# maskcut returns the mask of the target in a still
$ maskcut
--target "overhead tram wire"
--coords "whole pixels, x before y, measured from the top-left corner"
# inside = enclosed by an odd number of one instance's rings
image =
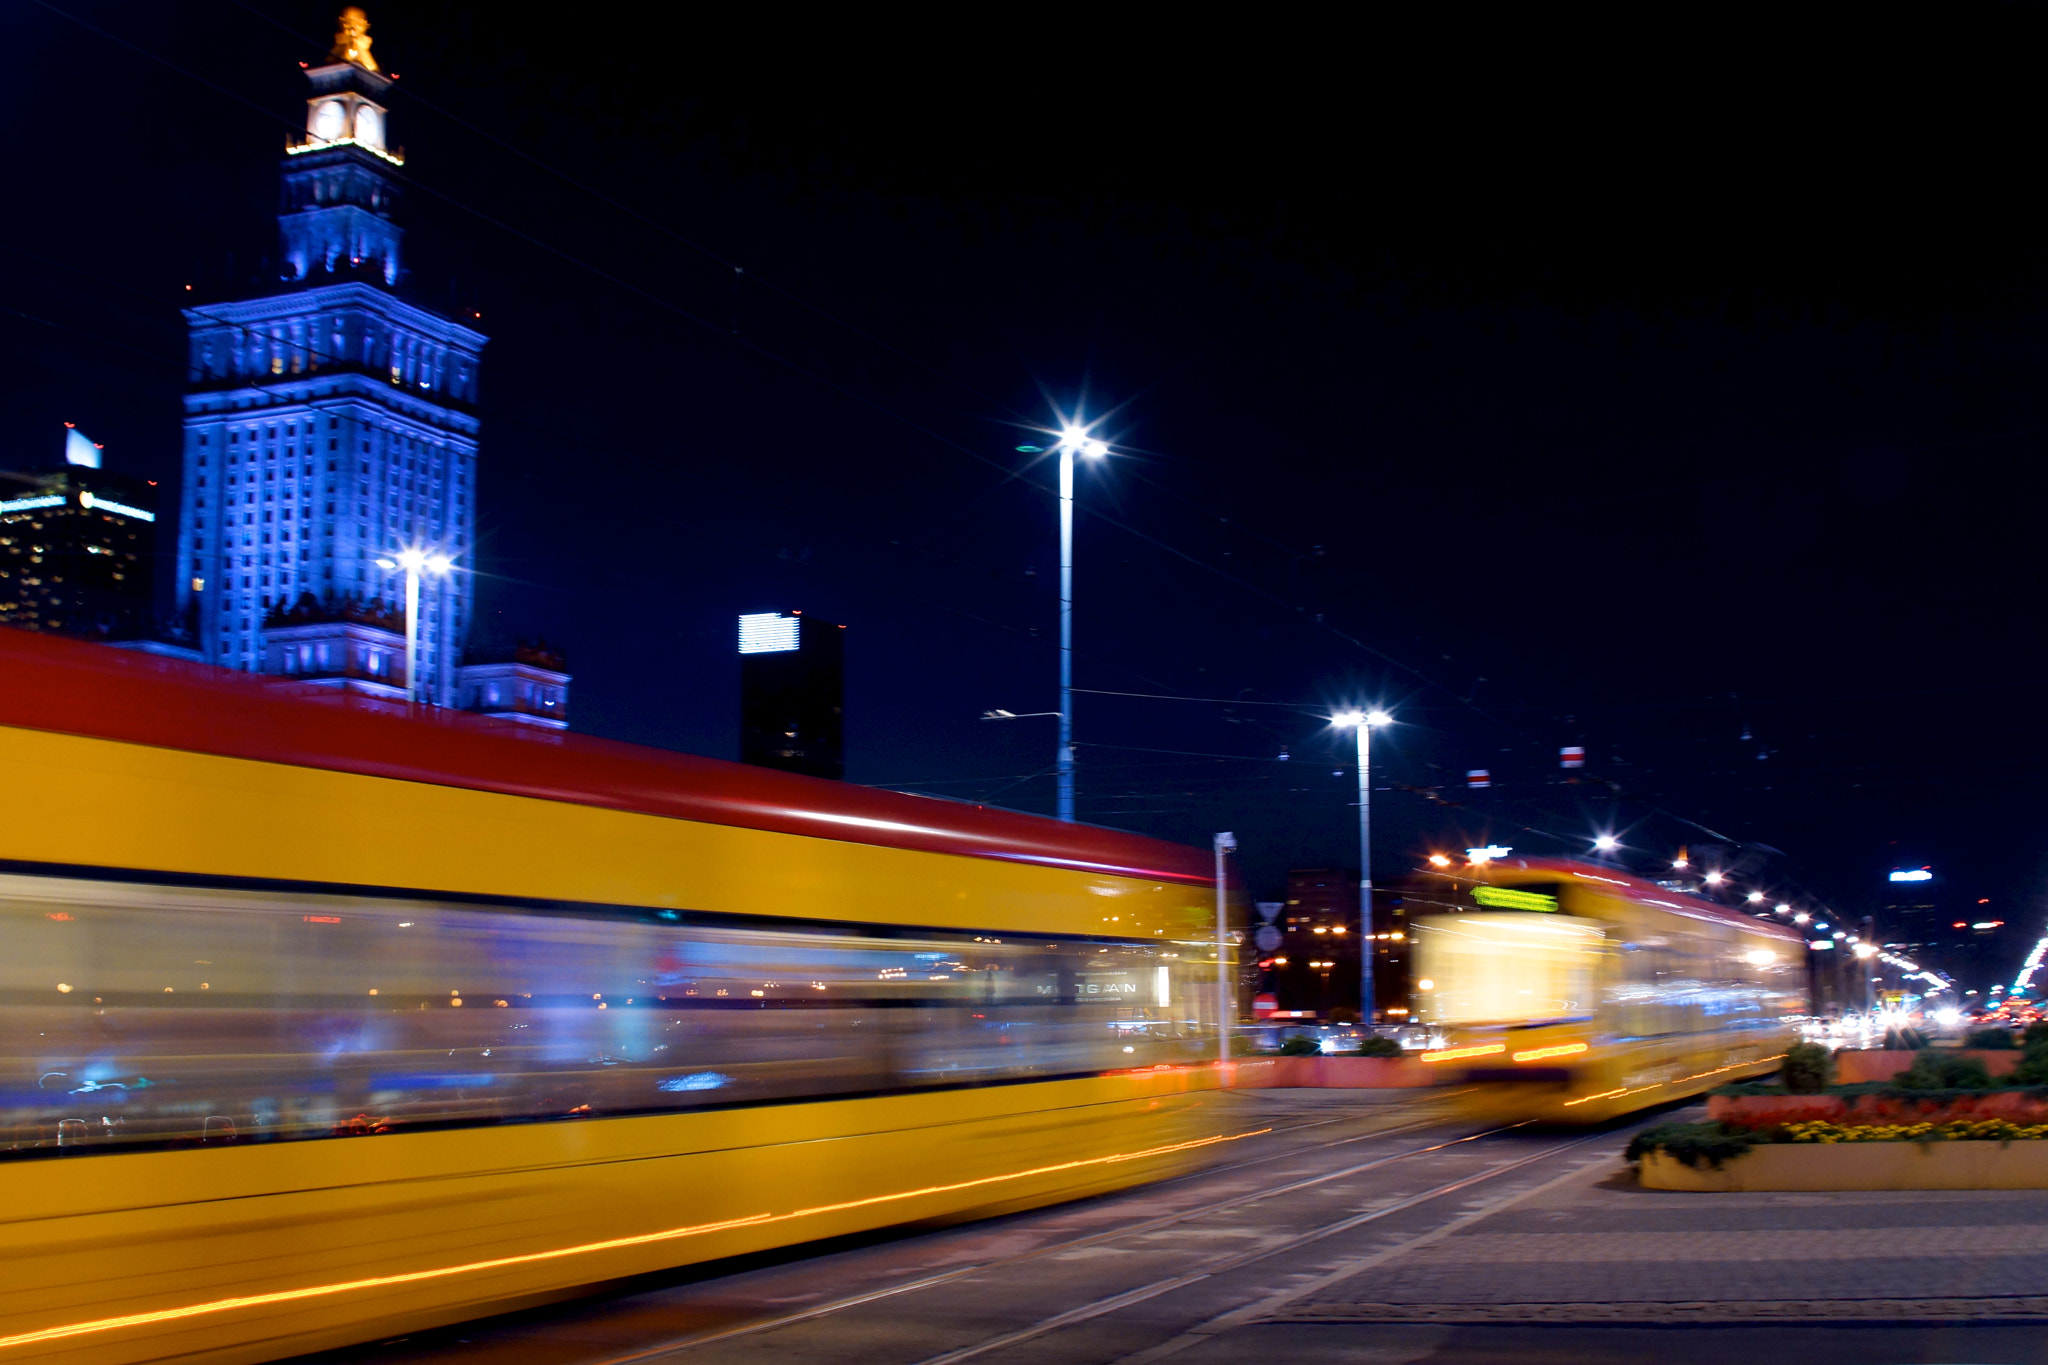
[[[1074,689],[1089,694],[1159,700],[1175,700],[1217,705],[1274,707],[1314,715],[1327,709],[1313,704],[1246,699],[1209,698],[1165,693],[1141,693],[1103,689]],[[1039,639],[1035,632],[899,589],[885,587],[881,589],[921,605],[948,612],[1027,638]],[[169,366],[182,367],[182,362],[94,332],[59,324],[11,309],[5,311],[32,322],[119,347]],[[1170,750],[1089,742],[1085,747],[1118,751],[1184,755],[1195,759],[1266,764],[1280,761],[1256,755],[1228,755],[1182,750]],[[695,533],[771,558],[775,552],[712,528],[682,521],[666,514],[651,514],[666,524]],[[1678,823],[1682,823],[1732,845],[1747,847],[1747,843],[1659,806],[1646,805],[1652,812]],[[552,431],[514,416],[510,420],[551,439],[576,444],[591,444],[575,434]],[[1513,827],[1567,844],[1579,841],[1495,814],[1491,818],[1502,819]],[[8,249],[69,271],[77,268],[8,245]],[[118,281],[108,281],[140,297],[154,300],[147,292]],[[308,345],[308,352],[330,360],[339,359],[330,353]],[[899,782],[868,784],[879,789],[917,784]],[[628,453],[627,458],[654,467],[654,461]],[[1014,775],[1012,785],[1044,774]],[[1005,781],[1011,778],[949,780],[963,784],[986,780]],[[954,563],[977,567],[948,556]],[[1116,668],[1114,661],[1100,660]]]
[[[1276,707],[1304,714],[1320,714],[1325,708],[1312,704],[1076,688],[1078,692],[1156,700],[1176,700],[1215,705]],[[168,366],[182,367],[182,362],[90,331],[56,323],[11,309],[3,310],[25,320],[125,349]],[[1229,755],[1087,742],[1085,748],[1180,755],[1200,760],[1270,764],[1282,760],[1255,755]],[[946,611],[1026,638],[1039,639],[1034,632],[902,590],[885,587],[881,589],[930,608]],[[653,514],[659,521],[771,558],[775,552],[709,527],[700,526],[663,514]],[[928,779],[924,781],[864,784],[879,789],[944,783],[966,785],[982,781],[1008,781],[1011,785],[980,799],[990,801],[1016,785],[1046,774],[1042,772],[983,779]],[[1732,846],[1748,847],[1750,843],[1721,833],[1703,824],[1659,806],[1643,803],[1649,811],[1675,822],[1685,824]],[[1494,810],[1487,817],[1571,847],[1584,840],[1563,836],[1505,816]],[[577,444],[591,444],[572,433],[555,432],[514,416],[510,420],[551,439]],[[71,271],[77,268],[4,244],[0,244],[32,259]],[[147,292],[118,281],[109,281],[141,298],[154,299]],[[309,345],[308,352],[330,360],[339,358]],[[653,461],[629,454],[628,458],[653,467]],[[1804,892],[1810,899],[1819,899],[1813,892]]]
[[[394,177],[436,199],[678,317],[811,380],[872,411],[896,421],[931,440],[1001,472],[1008,479],[1025,480],[1025,474],[929,426],[746,337],[737,336],[700,315],[397,169]],[[33,0],[39,6],[171,70],[295,133],[299,126],[253,100],[69,12],[49,0]],[[1306,609],[1140,530],[1085,503],[1080,511],[1296,615],[1307,615]],[[1326,632],[1453,699],[1523,742],[1540,748],[1540,743],[1411,665],[1320,619],[1315,624]]]
[[[1026,479],[1023,473],[880,402],[855,391],[746,337],[737,337],[702,316],[409,175],[396,169],[387,173],[438,200],[703,329],[730,340],[877,413],[898,422],[940,444],[1004,474],[1006,479]],[[49,0],[33,0],[37,5],[164,67],[296,133],[299,126],[262,105],[156,53],[143,48],[65,10]],[[1083,505],[1083,511],[1122,531],[1298,613],[1304,610],[1294,606],[1098,510]],[[1332,628],[1335,634],[1389,664],[1430,682],[1419,672],[1364,643]]]
[[[425,194],[555,258],[584,271],[629,294],[816,383],[869,410],[897,422],[931,440],[1012,477],[1022,478],[1015,469],[885,404],[853,390],[784,355],[746,337],[733,335],[729,330],[684,307],[471,204],[409,175],[394,167],[383,172]],[[32,0],[35,4],[162,66],[293,131],[300,127],[247,97],[226,88],[157,53],[149,51],[59,7],[50,0]]]
[[[868,577],[864,578],[870,588],[928,608],[959,616],[1026,640],[1048,644],[1034,628],[1014,625]],[[643,511],[643,517],[768,558],[780,558],[778,552],[712,527],[686,521],[665,512]],[[6,309],[22,319],[126,350],[182,371],[186,361],[146,350],[96,332],[76,328]],[[552,442],[598,449],[598,444],[574,432],[557,431],[515,414],[499,413],[497,419],[521,427]],[[0,241],[0,248],[73,273],[87,274],[76,267]],[[1078,650],[1079,657],[1159,685],[1157,681],[1117,661]],[[109,276],[91,276],[148,302],[161,302],[151,292]],[[605,446],[606,454],[652,469],[663,468],[653,458]],[[309,342],[303,348],[308,354],[330,362],[347,360]],[[1000,571],[949,556],[939,556],[964,567],[999,575]],[[253,327],[211,317],[215,323],[254,335]],[[503,575],[482,575],[502,581],[515,581]],[[544,591],[557,591],[545,585],[530,584]],[[517,477],[529,480],[535,476],[522,472]],[[892,540],[890,546],[914,549]]]
[[[740,278],[771,291],[799,307],[884,350],[983,403],[1022,419],[1024,415],[984,394],[953,375],[900,348],[756,272],[751,272],[720,252],[680,232],[420,94],[410,89],[405,91],[406,102],[419,105],[585,193],[626,216],[731,271]],[[294,38],[317,49],[322,37],[306,35],[245,0],[230,0],[237,7]]]
[[[1026,472],[1003,463],[879,401],[858,392],[745,336],[738,337],[702,316],[462,200],[397,170],[394,177],[434,198],[564,262],[589,273],[639,299],[813,381],[856,404],[899,423],[939,444],[1002,473],[1005,480],[1029,481]],[[126,40],[95,23],[68,12],[50,0],[34,0],[37,5],[113,43],[150,60],[296,133],[298,125],[251,99],[225,87],[165,57]],[[1545,747],[1539,741],[1425,673],[1321,618],[1314,621],[1318,628],[1447,697],[1533,748]],[[1308,614],[1305,608],[1145,532],[1088,504],[1081,504],[1083,513],[1235,586],[1252,595],[1300,616]],[[304,36],[243,4],[239,6],[305,42]],[[685,244],[715,257],[708,249],[652,224]],[[1284,550],[1280,543],[1260,534],[1260,538]],[[916,358],[904,355],[903,359],[924,367]],[[850,331],[862,336],[860,329],[841,323]],[[792,301],[810,307],[792,296]],[[1004,404],[990,404],[1008,410]]]

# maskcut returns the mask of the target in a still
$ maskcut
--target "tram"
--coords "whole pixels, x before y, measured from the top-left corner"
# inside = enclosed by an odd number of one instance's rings
[[[255,1361],[360,1342],[567,1296],[622,1277],[886,1225],[1044,1203],[1170,1174],[1233,1133],[1218,1126],[1212,869],[1203,851],[961,803],[882,792],[438,711],[425,713],[132,652],[0,631],[0,1362]]]
[[[1464,1105],[1495,1119],[1590,1123],[1772,1071],[1797,1036],[1796,1021],[1808,1008],[1804,942],[1793,930],[1609,868],[1564,860],[1514,857],[1417,877],[1404,891],[1401,909],[1412,940],[1418,1018],[1443,1032],[1444,1044],[1420,1054],[1441,1081],[1465,1086]]]

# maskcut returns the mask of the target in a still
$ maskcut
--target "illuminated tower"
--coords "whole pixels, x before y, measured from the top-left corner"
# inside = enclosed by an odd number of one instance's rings
[[[476,405],[482,333],[400,298],[402,231],[393,220],[402,152],[387,143],[384,98],[392,80],[378,72],[360,10],[345,11],[331,62],[311,70],[305,135],[287,148],[282,170],[281,265],[277,290],[259,297],[186,308],[190,347],[177,574],[178,607],[192,620],[201,651],[210,661],[251,672],[265,668],[264,620],[404,606],[403,575],[377,566],[408,547],[446,554],[458,571],[428,582],[420,604],[421,698],[447,706],[457,700],[461,646],[471,619],[478,419]]]

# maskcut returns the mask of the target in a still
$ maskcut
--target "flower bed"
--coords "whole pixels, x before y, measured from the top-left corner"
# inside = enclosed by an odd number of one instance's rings
[[[1832,1143],[1894,1141],[1928,1142],[1937,1141],[1989,1141],[2004,1142],[2048,1139],[2048,1123],[2024,1125],[1999,1118],[1973,1120],[1957,1120],[1944,1123],[1921,1122],[1905,1124],[1836,1123],[1821,1121],[1786,1124],[1783,1130],[1784,1140],[1793,1143]]]
[[[1758,1092],[1759,1087],[1743,1087],[1748,1093],[1716,1092],[1708,1100],[1708,1120],[1755,1130],[1769,1129],[1800,1122],[1858,1123],[1862,1124],[1947,1123],[1963,1120],[1999,1119],[2022,1125],[2048,1123],[2048,1088],[2034,1087],[1962,1091],[1906,1091],[1885,1084],[1833,1087],[1828,1093],[1811,1095]]]

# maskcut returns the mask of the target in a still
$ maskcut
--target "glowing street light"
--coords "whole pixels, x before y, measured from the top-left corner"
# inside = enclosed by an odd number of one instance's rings
[[[1718,871],[1709,871],[1704,878],[1705,885],[1719,887],[1725,879],[1723,874]]]
[[[1759,890],[1752,890],[1746,897],[1749,904],[1759,904],[1765,900],[1764,893]]]
[[[1620,845],[1618,837],[1610,833],[1602,833],[1594,838],[1593,846],[1596,851],[1604,853],[1610,853],[1616,851]]]
[[[437,577],[444,576],[453,569],[453,560],[446,555],[409,548],[399,552],[395,559],[379,558],[376,562],[379,567],[388,570],[403,568],[406,574],[405,633],[405,660],[407,699],[409,703],[417,703],[419,696],[417,671],[418,651],[418,619],[420,575],[429,571]]]
[[[1367,939],[1361,945],[1361,1023],[1368,1026],[1374,1023],[1377,1015],[1374,977],[1373,918],[1369,798],[1369,736],[1373,727],[1390,724],[1393,718],[1383,710],[1373,709],[1368,711],[1348,710],[1331,717],[1331,725],[1336,728],[1352,728],[1356,734],[1361,886],[1361,932]]]
[[[1108,454],[1107,443],[1089,436],[1086,427],[1070,424],[1062,429],[1057,447],[1059,462],[1060,532],[1060,697],[1056,761],[1057,781],[1057,817],[1070,823],[1075,817],[1071,684],[1072,664],[1072,557],[1074,481],[1074,458],[1076,454],[1096,460]]]

